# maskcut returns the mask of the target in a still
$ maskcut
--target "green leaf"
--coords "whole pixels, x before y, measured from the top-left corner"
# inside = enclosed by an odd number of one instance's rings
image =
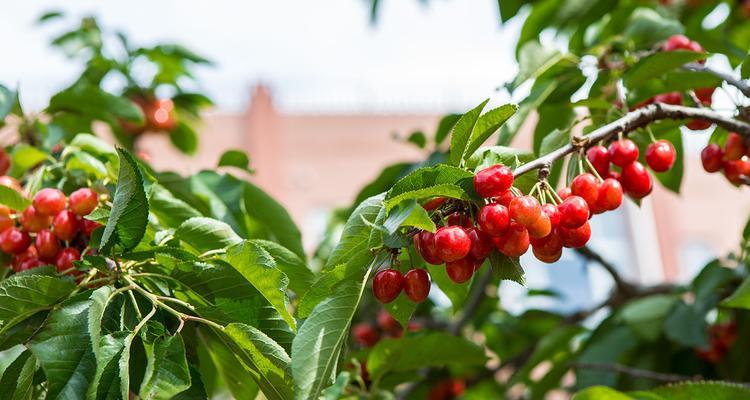
[[[462,114],[447,114],[439,121],[437,130],[436,131],[434,139],[437,145],[441,144],[448,136],[450,132],[456,124],[459,119],[461,118]]]
[[[278,312],[291,328],[296,331],[296,322],[287,309],[288,299],[286,295],[289,279],[276,265],[271,255],[260,246],[250,241],[245,241],[227,248],[226,261],[245,277]]]
[[[511,280],[523,286],[526,284],[525,279],[524,271],[519,262],[518,258],[511,258],[496,252],[492,252],[489,257],[490,264],[493,274],[498,278],[502,280]]]
[[[474,127],[468,144],[462,156],[463,160],[470,156],[494,133],[512,116],[517,112],[519,106],[512,104],[507,104],[491,110],[481,116]]]
[[[389,372],[405,372],[417,370],[427,367],[454,366],[461,367],[485,365],[486,359],[483,348],[462,337],[458,337],[445,333],[430,333],[423,336],[381,340],[371,351],[367,360],[367,367],[372,380],[376,382]]]
[[[470,290],[472,280],[461,284],[457,284],[451,280],[448,276],[444,265],[427,265],[427,268],[432,280],[432,283],[438,287],[450,300],[452,305],[452,311],[455,313],[460,310]]]
[[[663,330],[665,335],[676,342],[688,347],[706,347],[708,344],[706,316],[708,309],[702,304],[686,304],[680,300],[670,312],[663,324]],[[644,330],[647,332],[652,331],[651,337],[657,337],[661,331],[660,327],[655,327],[652,325],[643,327],[639,330],[642,335]]]
[[[249,158],[245,152],[241,150],[231,149],[224,152],[221,156],[218,162],[218,167],[230,166],[242,169],[250,172],[249,163]]]
[[[15,190],[9,187],[0,185],[0,204],[6,205],[8,207],[13,210],[19,211],[23,211],[31,204],[31,200],[26,198],[22,194]]]
[[[126,98],[113,95],[93,85],[77,85],[58,93],[51,98],[47,111],[51,113],[62,112],[71,112],[86,115],[91,115],[102,120],[108,120],[113,116],[119,117],[134,122],[142,122],[144,118],[142,111],[138,106]]]
[[[170,399],[177,394],[186,390],[191,386],[191,382],[182,335],[177,335],[157,338],[151,350],[147,352],[147,364],[143,382],[140,388],[140,396],[145,399]]]
[[[414,200],[410,199],[403,202],[396,206],[390,213],[383,225],[387,231],[391,234],[395,233],[401,226],[411,226],[434,232],[436,227],[426,210],[422,207]]]
[[[85,133],[82,133],[75,136],[71,142],[69,147],[77,148],[98,157],[104,157],[108,159],[113,159],[117,157],[117,152],[111,145],[99,138],[93,135]]]
[[[490,99],[487,99],[471,110],[466,113],[458,120],[453,128],[451,136],[449,160],[449,164],[457,166],[462,163],[464,154],[465,154],[470,141],[473,130],[477,122],[484,107]]]
[[[3,372],[0,381],[0,398],[7,400],[27,400],[32,398],[33,390],[33,380],[36,367],[36,358],[32,355],[30,351],[24,350]]]
[[[253,368],[257,375],[255,378],[264,394],[267,398],[284,400],[293,398],[292,379],[290,372],[290,365],[292,361],[283,349],[276,343],[258,330],[250,326],[242,324],[230,324],[224,329],[224,334],[230,338],[239,349],[238,355],[240,359],[244,360],[245,364]]]
[[[688,400],[699,399],[722,400],[730,400],[750,398],[750,389],[741,385],[719,381],[715,382],[700,381],[698,382],[687,382],[677,383],[645,391],[631,392],[629,394],[638,399],[649,400]]]
[[[659,139],[666,139],[672,143],[676,151],[676,156],[675,163],[669,171],[654,174],[663,186],[675,193],[680,193],[680,189],[684,172],[684,152],[682,140],[682,132],[678,129],[669,129],[665,134],[660,133],[656,129],[655,136]]]
[[[183,222],[174,232],[174,237],[182,241],[187,245],[200,253],[212,250],[219,249],[241,242],[242,239],[235,233],[229,225],[223,222],[212,218],[202,217],[194,217]]]
[[[294,380],[295,392],[294,398],[299,400],[312,399],[317,399],[325,387],[332,383],[341,350],[348,337],[350,324],[361,298],[371,271],[371,267],[365,271],[361,280],[357,281],[349,281],[337,288],[336,293],[318,304],[307,319],[302,325],[292,344],[292,372]]]
[[[384,305],[384,307],[392,317],[398,321],[401,326],[405,329],[408,327],[408,323],[417,307],[417,304],[409,299],[403,291],[394,301]]]
[[[750,309],[750,277],[747,277],[742,283],[735,291],[734,293],[721,303],[721,305],[726,307],[735,308]]]
[[[406,140],[409,143],[411,143],[417,146],[418,148],[423,149],[425,146],[427,141],[426,137],[424,133],[420,131],[416,131],[416,132],[411,133]]]
[[[248,373],[247,369],[235,355],[232,350],[215,335],[211,332],[202,332],[198,337],[200,344],[198,349],[200,357],[201,351],[206,351],[209,358],[205,359],[200,359],[201,366],[205,368],[204,363],[210,368],[215,368],[217,373],[225,383],[232,396],[236,399],[256,399],[258,392],[258,387],[254,380],[247,379]]]
[[[289,279],[289,288],[299,297],[303,297],[315,280],[315,276],[304,261],[291,251],[280,245],[274,242],[263,240],[255,239],[250,241],[264,249],[273,259],[276,265]]]
[[[93,347],[95,352],[96,366],[96,372],[88,390],[88,397],[100,400],[115,400],[123,398],[129,391],[129,361],[128,356],[132,339],[130,332],[121,331],[105,335],[99,338]]]
[[[683,33],[683,28],[679,21],[672,18],[662,17],[658,12],[653,9],[645,7],[640,7],[633,11],[623,33],[627,37],[634,41],[638,48],[650,48],[658,42],[665,40],[671,35]]]
[[[742,63],[740,71],[741,75],[741,78],[746,80],[750,78],[750,51]]]
[[[449,197],[467,200],[474,194],[473,185],[473,174],[461,168],[441,164],[434,167],[419,168],[397,182],[386,195],[384,202],[387,212],[403,201],[411,199],[417,200],[432,197]]]
[[[356,208],[347,221],[337,245],[331,253],[325,265],[323,271],[329,271],[336,267],[349,261],[362,264],[361,270],[365,268],[372,255],[369,250],[369,239],[372,231],[372,227],[363,221],[374,223],[377,217],[383,208],[383,194],[368,198],[364,201]]]
[[[635,89],[642,85],[651,79],[656,78],[668,72],[678,68],[690,62],[705,58],[705,54],[686,51],[672,51],[668,52],[658,52],[641,59],[623,75],[623,82],[628,89]]]
[[[0,126],[3,126],[3,121],[12,110],[16,103],[16,93],[10,90],[6,87],[4,85],[0,85]]]
[[[242,192],[244,209],[249,215],[263,224],[270,234],[273,240],[279,243],[299,256],[304,259],[305,255],[301,239],[301,234],[291,217],[283,206],[266,193],[256,186],[245,181]]]
[[[89,385],[96,371],[96,361],[91,348],[90,337],[88,331],[88,316],[91,300],[79,296],[63,303],[60,307],[51,312],[47,323],[30,342],[29,346],[45,372],[47,380],[47,394],[46,399],[77,399],[84,398]]]
[[[59,278],[52,269],[42,269],[38,268],[25,274],[16,274],[0,281],[0,332],[4,332],[25,319],[38,312],[47,309],[68,296],[77,287],[73,282]]]
[[[81,170],[88,174],[93,176],[97,179],[102,179],[109,176],[107,168],[99,159],[85,152],[75,152],[66,159],[65,165],[68,170]]]
[[[118,179],[111,212],[103,233],[99,252],[107,255],[117,241],[125,250],[129,250],[138,245],[144,235],[148,221],[148,203],[143,184],[143,176],[137,163],[131,154],[125,150],[118,148],[120,167]]]
[[[576,393],[572,398],[572,400],[633,400],[633,398],[623,393],[605,386],[593,386]]]
[[[180,121],[169,133],[170,140],[174,146],[184,153],[191,155],[195,153],[198,147],[198,134],[194,131],[192,127],[183,121]]]
[[[19,178],[30,169],[43,161],[49,159],[46,153],[34,147],[24,144],[19,144],[14,147],[11,156],[11,169],[8,175]]]
[[[173,228],[177,228],[185,221],[189,219],[203,216],[200,212],[182,200],[176,197],[164,187],[158,184],[151,184],[151,195],[149,199],[149,206],[151,213],[155,215],[163,227]]]
[[[562,55],[558,50],[552,47],[541,45],[538,41],[534,40],[524,44],[521,48],[518,56],[519,72],[514,80],[509,86],[510,90],[515,90],[523,83],[529,79],[537,77],[546,71],[556,63],[558,62]]]
[[[632,301],[625,305],[620,311],[620,316],[625,323],[633,332],[646,341],[655,341],[660,337],[665,318],[678,299],[672,295],[655,295]]]

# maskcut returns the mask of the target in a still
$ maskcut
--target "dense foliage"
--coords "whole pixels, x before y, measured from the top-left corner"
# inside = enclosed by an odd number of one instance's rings
[[[54,96],[42,114],[25,114],[15,91],[0,86],[0,121],[18,137],[0,155],[0,247],[3,256],[0,295],[0,399],[203,399],[217,397],[285,399],[428,398],[543,398],[554,391],[581,399],[737,399],[750,397],[748,363],[750,328],[750,223],[738,240],[737,252],[709,262],[688,285],[641,286],[623,279],[605,258],[585,246],[592,234],[588,218],[649,195],[655,182],[679,193],[685,161],[681,135],[711,135],[701,161],[706,172],[723,172],[730,184],[746,187],[750,178],[748,97],[750,30],[742,6],[730,1],[546,1],[499,1],[501,19],[525,18],[518,49],[520,72],[506,88],[522,101],[485,111],[486,100],[464,114],[443,117],[432,137],[416,131],[407,141],[425,150],[425,160],[389,165],[331,220],[327,236],[310,259],[304,254],[299,231],[281,204],[235,172],[250,171],[247,155],[233,149],[220,158],[221,170],[186,176],[153,170],[144,160],[91,134],[93,121],[104,121],[125,148],[146,129],[168,131],[178,149],[193,151],[198,141],[181,116],[209,103],[202,94],[182,91],[191,65],[206,61],[177,45],[131,48],[123,35],[116,35],[124,52],[111,55],[93,18],[53,42],[87,64],[79,80]],[[570,315],[534,308],[517,315],[501,308],[498,287],[503,279],[525,285],[522,255],[529,251],[541,261],[553,263],[563,251],[573,251],[610,272],[615,286],[606,302]],[[537,114],[532,150],[508,147],[528,115]],[[720,112],[712,108],[716,88],[732,96],[737,106]],[[154,63],[157,73],[140,84],[131,67],[138,62]],[[102,83],[109,74],[121,74],[129,84],[111,93]],[[154,96],[167,86],[179,120]],[[537,40],[545,31],[555,33],[557,48]],[[529,289],[527,296],[557,296],[553,290]],[[731,68],[715,70],[716,59],[724,59]]]

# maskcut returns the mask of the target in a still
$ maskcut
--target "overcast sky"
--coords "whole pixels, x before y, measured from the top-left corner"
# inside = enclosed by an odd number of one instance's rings
[[[518,23],[503,27],[498,24],[497,0],[431,0],[427,6],[416,0],[383,0],[378,25],[369,25],[369,10],[364,0],[295,1],[291,0],[210,1],[146,0],[109,1],[81,0],[73,2],[49,1],[12,2],[5,5],[0,22],[0,55],[0,82],[13,86],[20,85],[24,103],[34,108],[42,107],[51,93],[69,83],[78,71],[78,66],[47,45],[56,32],[71,26],[59,22],[43,27],[35,26],[35,19],[46,10],[63,9],[71,16],[96,14],[105,28],[124,30],[135,44],[152,44],[158,41],[176,41],[215,61],[215,69],[201,69],[198,75],[205,89],[213,96],[221,110],[232,111],[244,108],[251,84],[261,81],[270,84],[282,108],[304,112],[389,111],[445,111],[464,110],[491,96],[496,103],[505,100],[505,95],[496,93],[495,88],[510,79],[516,72],[512,49],[518,34]]]

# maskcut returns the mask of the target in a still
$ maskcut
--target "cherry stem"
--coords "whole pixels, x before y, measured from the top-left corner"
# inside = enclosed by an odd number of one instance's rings
[[[601,176],[591,162],[586,156],[584,160],[585,163],[593,175],[595,175],[598,180],[598,182],[602,182],[603,180],[602,176]]]

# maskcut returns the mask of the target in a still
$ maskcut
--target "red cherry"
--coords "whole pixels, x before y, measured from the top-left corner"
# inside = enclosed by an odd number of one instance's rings
[[[8,207],[4,205],[0,205],[0,232],[4,231],[4,230],[9,228],[15,226],[15,223],[11,215],[11,211]]]
[[[442,197],[437,197],[425,202],[422,206],[423,208],[428,211],[432,211],[440,207],[447,199],[448,198]]]
[[[712,124],[712,122],[704,120],[698,119],[694,119],[685,124],[685,125],[688,129],[696,131],[704,130],[709,128]]]
[[[680,92],[668,92],[670,93],[665,93],[657,95],[653,98],[654,102],[659,103],[675,105],[682,105],[682,96]]]
[[[470,257],[466,257],[461,259],[453,261],[446,262],[446,272],[449,278],[454,282],[460,284],[465,282],[469,280],[472,276],[475,269],[475,261]]]
[[[489,235],[479,229],[471,227],[466,230],[466,231],[471,241],[471,247],[470,254],[474,259],[481,260],[486,258],[491,252],[493,248],[493,242]]]
[[[507,228],[510,222],[509,211],[505,206],[497,203],[491,203],[481,207],[477,220],[480,228],[484,232],[492,236],[500,236]]]
[[[437,250],[434,239],[434,234],[428,231],[422,231],[413,237],[413,242],[416,250],[420,255],[428,264],[437,265],[444,263]]]
[[[690,49],[691,44],[691,40],[685,36],[680,34],[676,34],[669,37],[665,42],[662,47],[663,51],[686,50]]]
[[[10,158],[6,152],[4,148],[0,148],[0,175],[5,175],[10,168],[11,161]]]
[[[582,247],[587,243],[591,236],[591,230],[590,225],[587,220],[586,223],[581,226],[577,228],[573,229],[560,228],[560,234],[562,241],[563,245],[568,248],[578,248]]]
[[[530,244],[530,239],[528,231],[525,227],[514,221],[510,225],[506,233],[502,236],[495,239],[495,243],[499,251],[503,254],[509,257],[519,257],[527,251]]]
[[[647,148],[645,157],[648,165],[654,172],[665,172],[673,167],[676,157],[676,152],[671,142],[662,139],[650,144]]]
[[[548,236],[540,238],[531,238],[530,243],[534,250],[534,254],[553,255],[559,252],[563,247],[562,240],[558,229],[553,229]]]
[[[599,196],[597,202],[597,207],[607,211],[614,210],[620,206],[622,202],[623,192],[622,186],[618,180],[611,178],[606,178],[599,187]]]
[[[509,191],[504,192],[495,198],[495,202],[500,204],[506,207],[509,207],[510,203],[516,196],[511,190],[507,190]]]
[[[599,189],[599,183],[597,178],[592,173],[584,173],[575,177],[570,186],[572,195],[578,196],[584,199],[590,208],[595,204],[598,197]]]
[[[724,173],[727,179],[733,184],[737,185],[745,183],[742,177],[750,177],[750,161],[740,160],[734,161],[726,161],[724,164]]]
[[[45,215],[41,215],[35,208],[32,204],[26,208],[22,214],[20,221],[24,229],[29,232],[39,232],[40,230],[49,228],[52,221],[51,217]]]
[[[55,261],[56,268],[58,272],[62,272],[74,267],[73,261],[80,260],[81,256],[79,251],[75,248],[69,247],[70,248],[65,248],[60,251]]]
[[[724,153],[720,146],[716,145],[718,144],[711,143],[704,148],[701,153],[701,159],[704,170],[710,173],[717,172],[723,168],[723,163]]]
[[[50,231],[45,229],[38,232],[35,241],[35,245],[41,257],[51,259],[55,258],[60,250],[60,244],[57,238]]]
[[[20,272],[43,265],[45,264],[39,260],[39,256],[36,248],[31,244],[26,250],[19,254],[13,255],[11,262],[12,269],[16,272]]]
[[[634,198],[639,199],[644,197],[650,193],[652,189],[653,183],[652,177],[643,165],[636,161],[622,168],[621,178],[620,181],[623,189],[627,194]]]
[[[423,269],[412,269],[405,274],[404,279],[404,285],[403,289],[408,298],[414,302],[419,303],[425,300],[428,296],[431,286],[429,273]]]
[[[520,224],[527,227],[533,224],[541,215],[541,206],[535,197],[529,196],[522,196],[514,199],[510,202],[509,213],[511,218]]]
[[[454,225],[463,227],[467,228],[473,226],[470,216],[459,212],[454,212],[447,217],[446,221],[448,225]]]
[[[88,220],[84,218],[79,221],[81,231],[83,232],[85,236],[90,237],[94,230],[102,226],[102,225],[94,221]]]
[[[609,149],[610,158],[611,162],[618,166],[623,167],[637,160],[638,158],[639,152],[638,148],[634,142],[628,139],[621,139],[610,144]]]
[[[474,186],[475,190],[481,197],[486,198],[498,196],[504,192],[510,189],[514,181],[513,172],[511,169],[501,164],[497,164],[479,171],[474,177]]]
[[[537,220],[532,225],[527,228],[529,236],[532,238],[539,238],[547,236],[551,232],[552,228],[551,221],[549,217],[546,213],[542,212]]]
[[[558,209],[560,214],[560,226],[569,229],[577,228],[584,224],[589,219],[589,208],[585,200],[578,196],[571,195],[558,205]]]
[[[564,187],[559,189],[558,189],[557,193],[559,197],[563,200],[567,199],[572,193],[570,188],[568,187]]]
[[[39,214],[47,216],[54,216],[65,208],[66,199],[64,194],[59,190],[51,188],[42,188],[35,196],[33,200],[33,206]]]
[[[23,252],[28,248],[31,243],[31,239],[27,232],[15,227],[13,227],[0,232],[0,248],[4,252],[10,254],[18,254]]]
[[[22,188],[19,182],[14,178],[9,176],[3,175],[1,176],[0,177],[0,186],[5,186],[13,189],[19,192],[22,192]]]
[[[536,248],[532,247],[532,251],[535,257],[540,261],[551,264],[557,261],[561,258],[562,253],[562,249],[558,250],[556,253],[548,254],[544,254],[539,252]]]
[[[64,210],[56,215],[53,221],[53,232],[58,238],[65,241],[69,241],[73,239],[78,231],[78,222],[74,213],[68,210]]]
[[[553,204],[547,203],[542,206],[542,212],[549,217],[552,228],[554,228],[558,226],[560,222],[560,213],[557,207]]]
[[[359,323],[353,326],[352,330],[352,334],[356,342],[363,346],[367,348],[372,347],[380,340],[380,336],[377,330],[373,326],[368,323]]]
[[[403,289],[404,283],[404,277],[398,270],[392,269],[380,270],[376,275],[374,276],[372,289],[375,297],[379,302],[386,304],[391,302],[396,299]]]
[[[603,146],[594,146],[588,149],[586,155],[589,161],[593,166],[600,176],[605,177],[609,175],[610,167],[610,158],[608,150]]]
[[[710,106],[712,103],[712,97],[715,91],[716,87],[709,87],[707,88],[699,88],[694,90],[696,96],[701,103],[705,106]]]
[[[174,114],[174,105],[171,99],[158,99],[148,105],[145,113],[149,126],[153,129],[159,131],[168,131],[173,129],[177,123]]]
[[[89,188],[80,188],[69,195],[69,207],[71,211],[77,215],[82,216],[87,215],[93,211],[98,205],[98,194],[93,190]]]
[[[381,329],[385,332],[390,333],[396,332],[401,330],[401,327],[397,320],[388,312],[381,309],[378,314],[377,319],[378,324]]]
[[[438,229],[434,236],[434,240],[437,252],[441,259],[446,262],[459,260],[467,256],[471,248],[471,241],[467,233],[462,227],[456,226],[447,226]]]
[[[730,132],[727,137],[724,148],[724,157],[728,160],[733,161],[738,160],[744,156],[748,152],[748,147],[745,143],[743,137],[736,133]]]

